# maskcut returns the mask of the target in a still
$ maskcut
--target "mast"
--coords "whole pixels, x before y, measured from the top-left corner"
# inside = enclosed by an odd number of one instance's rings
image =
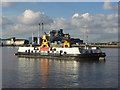
[[[34,44],[34,33],[32,33],[32,44]]]
[[[38,34],[38,38],[37,41],[38,39],[38,44],[40,44],[40,23],[37,25],[39,25]]]
[[[85,30],[84,31],[84,39],[86,46],[88,43],[88,35],[87,26],[84,26]]]
[[[86,28],[86,44],[88,44],[88,32]]]
[[[44,25],[42,22],[42,34],[43,36]]]

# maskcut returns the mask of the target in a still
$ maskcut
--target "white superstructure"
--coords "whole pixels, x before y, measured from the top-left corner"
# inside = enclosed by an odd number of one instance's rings
[[[19,47],[18,52],[26,52],[27,51],[28,53],[28,50],[33,51],[34,49],[34,47]]]
[[[61,52],[59,51],[63,52],[60,54],[80,54],[79,48],[74,48],[76,47],[72,48],[53,48],[57,50],[54,52],[59,53]]]
[[[37,51],[35,52],[39,52],[39,51],[44,53],[48,53],[46,52],[49,51],[49,53],[60,53],[61,51],[61,54],[80,54],[79,48],[57,48],[53,47],[51,51],[50,48],[46,51],[41,51],[40,47],[36,48],[32,47],[19,47],[18,52],[32,52],[30,51],[34,52]]]

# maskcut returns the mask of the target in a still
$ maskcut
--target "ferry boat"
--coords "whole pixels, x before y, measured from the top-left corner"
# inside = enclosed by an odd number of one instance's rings
[[[13,55],[15,55],[19,57],[23,57],[38,58],[42,58],[55,59],[70,60],[87,60],[91,61],[92,60],[105,60],[106,53],[105,55],[104,51],[103,53],[99,47],[91,47],[88,45],[83,46],[85,47],[72,47],[70,41],[70,36],[71,35],[67,34],[65,36],[64,42],[62,47],[60,47],[50,46],[50,42],[48,34],[45,33],[42,38],[42,42],[40,46],[35,46],[23,47],[19,47],[18,52]]]

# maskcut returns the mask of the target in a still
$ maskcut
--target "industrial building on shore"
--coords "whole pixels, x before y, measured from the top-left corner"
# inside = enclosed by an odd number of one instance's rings
[[[42,42],[42,37],[38,36],[40,37],[35,37],[31,36],[33,37],[29,37],[27,41],[27,39],[17,39],[14,37],[13,37],[6,39],[0,39],[0,45],[4,45],[2,46],[6,45],[10,46],[8,45],[14,45],[16,46],[19,45],[17,46],[22,45],[30,45],[31,44],[36,45],[40,45]],[[63,29],[59,29],[61,30],[53,30],[49,32],[49,37],[50,43],[51,45],[62,44],[64,42],[65,36],[65,35],[69,35],[68,34],[64,34],[63,31]],[[83,44],[83,40],[81,40],[78,38],[72,38],[70,40],[72,45],[73,44]]]
[[[29,41],[25,39],[17,39],[14,37],[10,37],[12,38],[4,39],[0,39],[0,44],[4,46],[4,45],[8,46],[6,45],[10,46],[11,45],[17,45],[15,46],[20,45],[25,45],[29,44]]]
[[[36,36],[31,36],[33,37],[29,37],[28,39],[17,39],[14,37],[9,38],[5,39],[1,39],[0,37],[0,45],[3,46],[22,46],[27,45],[25,46],[34,45],[40,45],[42,42],[42,37],[38,36],[40,37]],[[53,30],[48,33],[49,35],[49,40],[51,45],[62,45],[64,41],[65,37],[65,35],[69,35],[69,32],[68,34],[64,34],[63,31],[63,29],[59,29],[61,30]],[[91,43],[88,45],[94,45],[101,46],[105,45],[103,46],[109,46],[107,45],[111,46],[116,45],[116,46],[120,46],[120,42],[114,41],[110,42],[100,43]],[[79,45],[77,46],[81,45],[84,45],[85,43],[79,38],[70,38],[70,41],[71,45]]]
[[[53,30],[49,32],[49,36],[50,44],[54,45],[53,44],[55,45],[56,44],[62,44],[64,42],[65,36],[65,35],[69,35],[68,34],[64,34],[63,31],[63,29],[59,29],[61,30]],[[29,40],[30,44],[41,44],[42,40],[42,38],[41,37],[29,37]],[[81,40],[78,38],[70,38],[71,44],[83,44],[83,40]],[[40,41],[38,41],[38,38],[39,38]],[[39,42],[41,43],[38,43]]]

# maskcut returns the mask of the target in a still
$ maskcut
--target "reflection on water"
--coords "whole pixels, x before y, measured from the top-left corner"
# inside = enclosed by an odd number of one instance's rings
[[[27,82],[26,83],[30,82],[34,82],[31,80],[34,80],[34,77],[38,78],[38,80],[40,76],[40,81],[39,79],[40,83],[40,86],[43,88],[47,88],[48,79],[49,71],[49,60],[45,59],[40,59],[26,58],[18,58],[19,61],[18,61],[20,77],[19,80],[21,82],[25,82],[23,83]],[[37,65],[39,68],[38,67],[38,71],[36,74],[35,70],[36,71],[35,69]],[[30,77],[28,78],[27,79],[28,80],[23,80],[26,78],[23,77]]]
[[[19,74],[18,78],[19,82],[22,82],[20,86],[22,85],[23,86],[30,83],[31,81],[34,87],[35,82],[33,80],[36,78],[34,77],[38,78],[39,82],[41,88],[46,88],[51,87],[47,84],[51,84],[48,82],[52,82],[48,80],[52,79],[53,81],[53,85],[55,84],[54,81],[59,85],[62,83],[61,80],[59,83],[59,79],[65,80],[64,81],[65,84],[66,82],[66,85],[63,87],[71,87],[71,85],[67,84],[68,82],[73,83],[73,85],[78,86],[79,84],[78,78],[79,80],[79,78],[85,76],[83,77],[87,77],[89,75],[86,73],[90,72],[87,70],[89,70],[87,66],[88,66],[90,62],[92,66],[93,66],[92,69],[94,72],[96,69],[96,63],[101,63],[101,61],[92,61],[94,62],[89,61],[91,62],[86,61],[88,62],[84,62],[80,63],[82,62],[75,60],[68,61],[70,60],[57,60],[47,59],[43,59],[37,58],[39,59],[29,58],[18,58],[18,70],[19,68],[18,72]],[[83,70],[80,75],[80,69],[84,69]],[[58,81],[56,80],[54,79],[58,79]],[[80,76],[81,74],[83,76]],[[104,63],[103,60],[102,62]],[[37,70],[37,74],[36,72]]]
[[[39,61],[40,73],[41,81],[40,79],[41,88],[47,88],[48,86],[48,82],[49,68],[49,61],[47,60],[42,59],[40,60]]]
[[[38,59],[32,58],[22,58],[11,55],[15,52],[16,52],[16,48],[4,48],[3,55],[3,69],[2,67],[3,73],[3,82],[2,84],[3,88],[102,88],[114,88],[118,87],[118,62],[117,58],[118,58],[115,53],[117,51],[114,49],[112,49],[113,54],[111,54],[110,50],[108,50],[106,49],[107,54],[106,61],[87,61],[67,60],[60,60],[48,59],[44,59],[36,58]]]

